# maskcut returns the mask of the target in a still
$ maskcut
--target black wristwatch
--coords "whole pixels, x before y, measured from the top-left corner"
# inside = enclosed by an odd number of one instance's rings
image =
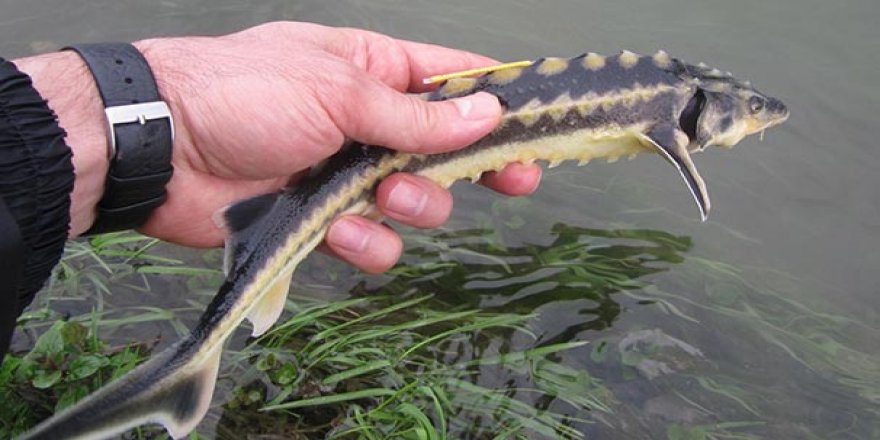
[[[65,48],[77,52],[85,61],[93,75],[104,104],[108,127],[108,154],[110,165],[103,196],[98,205],[96,221],[85,234],[93,234],[135,228],[143,225],[155,208],[166,200],[165,186],[174,172],[171,163],[174,134],[174,126],[169,107],[160,97],[157,85],[147,61],[133,45],[126,43],[100,43],[76,45]]]

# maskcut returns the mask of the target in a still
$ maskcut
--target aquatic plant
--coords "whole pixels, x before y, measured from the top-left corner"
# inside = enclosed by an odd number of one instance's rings
[[[271,331],[256,339],[235,338],[223,360],[215,406],[193,438],[240,438],[246,435],[278,435],[286,438],[431,439],[535,438],[570,439],[591,437],[664,435],[669,439],[836,438],[877,435],[879,358],[858,342],[880,336],[878,329],[790,294],[803,288],[796,279],[767,268],[733,265],[694,254],[690,238],[596,221],[604,227],[548,226],[537,241],[515,236],[523,226],[537,227],[528,202],[513,200],[495,204],[474,228],[407,234],[408,249],[402,263],[383,276],[367,277],[319,255],[299,269],[283,318]],[[109,380],[184,332],[220,283],[219,251],[186,252],[128,232],[72,243],[55,277],[20,323],[16,349],[0,369],[0,392],[6,405],[0,413],[0,437],[9,437]],[[840,399],[822,410],[833,422],[815,423],[781,417],[780,407],[793,414],[805,413],[820,382]],[[126,438],[153,438],[164,433],[147,428],[129,433]],[[789,383],[779,380],[782,370],[797,377]],[[139,301],[163,303],[163,307],[136,305]],[[163,292],[189,290],[188,297]]]

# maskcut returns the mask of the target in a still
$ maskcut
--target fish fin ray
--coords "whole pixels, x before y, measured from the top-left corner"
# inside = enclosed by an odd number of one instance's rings
[[[293,269],[291,268],[278,275],[271,285],[266,288],[267,290],[248,313],[247,318],[251,323],[253,327],[252,336],[256,337],[262,335],[275,323],[282,313],[290,287],[293,273]]]
[[[700,211],[701,219],[705,221],[711,208],[711,203],[705,182],[693,162],[687,147],[686,134],[679,129],[669,125],[660,125],[640,136],[642,143],[657,150],[664,158],[676,168],[683,179]]]

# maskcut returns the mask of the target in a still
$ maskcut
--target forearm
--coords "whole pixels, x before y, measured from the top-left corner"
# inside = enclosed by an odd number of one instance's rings
[[[20,70],[30,76],[36,89],[56,113],[61,127],[67,132],[66,142],[73,151],[73,163],[76,176],[71,201],[70,237],[75,237],[87,230],[94,220],[96,206],[102,195],[108,166],[107,149],[107,139],[103,109],[97,89],[90,73],[82,60],[74,52],[65,51],[19,59],[13,61]]]
[[[488,58],[448,48],[398,40],[383,35],[352,29],[337,29],[306,23],[271,23],[221,37],[192,37],[146,40],[134,43],[151,66],[161,97],[166,101],[176,122],[172,162],[175,173],[166,186],[167,199],[142,226],[140,231],[168,241],[191,246],[217,246],[227,233],[211,221],[216,212],[231,203],[281,188],[296,175],[334,154],[346,139],[422,154],[442,153],[470,144],[492,131],[501,119],[502,108],[496,98],[485,93],[430,104],[406,93],[426,90],[421,78],[438,73],[470,69],[494,62]],[[70,237],[79,236],[93,225],[108,173],[107,130],[102,102],[89,70],[74,52],[63,52],[16,60],[21,69],[31,75],[36,87],[56,113],[73,152],[76,181],[72,196]],[[390,191],[404,179],[392,176],[384,186],[393,197],[378,196],[378,208],[390,218],[418,227],[434,227],[450,213],[449,196],[441,186],[413,185],[422,191]],[[541,170],[536,166],[514,166],[484,180],[490,187],[510,195],[528,194],[537,184]],[[374,253],[344,254],[343,258],[370,271],[383,270],[395,262],[400,250],[387,252],[379,265]],[[386,227],[373,221],[368,229],[350,230],[348,235],[371,235],[376,248],[391,249],[398,238]],[[410,212],[397,212],[392,201],[402,198],[404,205],[430,207]],[[333,224],[329,235],[341,230],[343,226]]]

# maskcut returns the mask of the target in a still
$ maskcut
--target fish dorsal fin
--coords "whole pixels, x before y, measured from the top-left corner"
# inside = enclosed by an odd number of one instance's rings
[[[220,211],[214,216],[215,222],[229,234],[225,242],[225,253],[223,265],[224,274],[228,275],[234,268],[239,266],[250,253],[253,235],[261,221],[268,215],[281,193],[268,193],[239,201]]]
[[[646,133],[639,135],[642,143],[657,150],[663,157],[677,169],[687,186],[700,211],[702,221],[706,220],[711,207],[710,201],[705,183],[695,166],[687,149],[687,136],[683,131],[671,125],[660,125],[653,128]]]
[[[248,313],[246,318],[252,323],[253,329],[251,334],[255,337],[260,336],[274,324],[282,313],[290,287],[293,273],[293,267],[286,269],[276,277],[266,289],[258,301]]]

